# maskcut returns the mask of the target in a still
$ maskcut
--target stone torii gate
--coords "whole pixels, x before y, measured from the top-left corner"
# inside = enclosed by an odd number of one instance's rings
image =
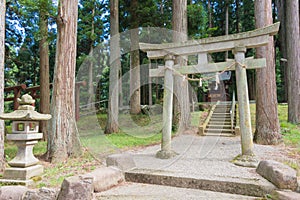
[[[270,38],[278,32],[279,28],[279,22],[272,25],[252,31],[229,35],[202,39],[198,40],[190,40],[185,42],[179,43],[151,44],[145,43],[140,43],[140,49],[147,53],[148,58],[153,59],[165,59],[165,66],[157,69],[150,69],[149,73],[150,77],[164,77],[164,81],[163,118],[163,124],[161,150],[157,153],[157,157],[165,159],[173,157],[176,153],[172,150],[171,145],[172,109],[173,109],[173,80],[174,72],[184,74],[190,74],[216,72],[226,70],[235,70],[238,102],[241,137],[242,160],[253,157],[253,143],[248,92],[246,69],[252,69],[261,68],[266,66],[266,58],[256,59],[245,59],[246,50],[252,48],[260,47],[268,44]],[[215,63],[208,63],[207,54],[225,51],[232,51],[234,55],[235,60],[231,61]],[[175,56],[186,56],[188,55],[198,55],[198,64],[194,65],[184,66],[174,65]]]

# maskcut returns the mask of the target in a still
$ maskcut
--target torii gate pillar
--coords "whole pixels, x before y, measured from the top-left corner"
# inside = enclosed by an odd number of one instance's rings
[[[172,119],[173,97],[173,73],[172,69],[174,65],[175,56],[171,55],[166,55],[165,58],[165,64],[166,68],[164,74],[164,90],[163,109],[164,107],[163,114],[163,126],[162,133],[161,150],[157,152],[156,157],[163,159],[168,159],[178,154],[172,150],[171,145],[172,123]]]
[[[234,56],[237,63],[235,67],[236,77],[237,94],[238,98],[239,118],[240,123],[242,156],[253,156],[253,140],[251,124],[250,106],[249,103],[248,90],[247,79],[246,70],[242,65],[241,67],[241,63],[244,63],[245,57],[246,48],[244,47],[236,47],[233,51]]]

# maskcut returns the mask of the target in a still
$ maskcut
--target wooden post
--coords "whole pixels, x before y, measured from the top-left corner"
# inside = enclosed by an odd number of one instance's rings
[[[242,155],[251,156],[253,155],[253,140],[251,124],[250,110],[248,92],[247,79],[246,70],[247,69],[240,65],[244,62],[246,49],[245,47],[236,47],[233,51],[235,58],[237,62],[235,70],[236,74],[236,75],[237,94],[238,98],[239,118],[240,122],[241,141]]]
[[[161,150],[157,152],[156,157],[163,159],[167,159],[172,157],[176,155],[176,154],[171,148],[171,141],[172,125],[172,121],[173,99],[173,71],[170,69],[173,68],[174,64],[175,57],[172,55],[167,55],[165,58],[165,64],[166,68],[164,74],[164,89],[163,110],[163,128],[162,133]]]

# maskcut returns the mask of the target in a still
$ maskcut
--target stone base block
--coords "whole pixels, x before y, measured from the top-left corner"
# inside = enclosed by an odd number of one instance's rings
[[[0,181],[1,185],[12,186],[16,185],[25,186],[30,186],[35,185],[35,182],[34,181],[30,179],[28,180],[18,180],[4,179],[0,179]]]
[[[239,155],[232,161],[235,165],[245,167],[255,168],[257,167],[259,162],[254,155]]]
[[[179,154],[172,150],[161,150],[156,153],[156,157],[162,159],[169,159],[176,156],[177,155]]]
[[[127,171],[132,169],[136,167],[134,160],[132,155],[128,154],[112,154],[114,155],[110,155],[106,158],[106,162],[107,166],[114,166],[118,168],[123,171]]]
[[[6,168],[3,175],[3,179],[15,180],[19,181],[20,180],[24,180],[24,181],[28,180],[33,177],[42,175],[44,169],[42,165],[34,165],[36,166],[32,166],[24,168],[10,167],[12,168]]]

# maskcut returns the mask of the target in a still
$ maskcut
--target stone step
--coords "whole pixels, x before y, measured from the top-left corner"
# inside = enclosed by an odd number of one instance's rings
[[[231,133],[213,133],[209,132],[204,134],[206,136],[214,136],[229,137],[235,137],[235,135],[236,137],[235,132]]]
[[[210,125],[226,125],[227,127],[227,125],[231,126],[231,122],[215,121],[211,121],[207,124]]]
[[[208,123],[207,128],[222,129],[230,129],[231,131],[231,125],[225,125],[219,124],[215,124],[211,123],[213,124],[209,124]]]
[[[120,186],[110,189],[110,190],[95,194],[97,200],[170,200],[201,199],[220,200],[218,199],[227,200],[252,200],[256,199],[255,197],[233,194],[229,194],[204,190],[184,188],[175,187],[159,185],[148,184],[138,183],[126,183]]]
[[[209,128],[205,129],[205,132],[208,133],[231,133],[231,129],[225,129],[219,128],[221,129],[215,128]]]
[[[215,121],[224,122],[230,122],[231,124],[231,119],[229,118],[219,118],[213,117],[209,120],[211,121]]]
[[[211,175],[207,176],[203,174],[189,174],[184,172],[178,171],[174,172],[161,170],[151,169],[134,169],[125,173],[125,180],[129,182],[144,183],[150,184],[170,186],[182,188],[186,188],[206,190],[235,194],[238,194],[251,196],[262,197],[272,192],[276,187],[266,180],[262,179],[258,180],[254,178],[247,178],[223,177]]]
[[[210,117],[215,118],[220,118],[231,119],[230,116],[231,115],[221,114],[212,114],[212,116]]]

